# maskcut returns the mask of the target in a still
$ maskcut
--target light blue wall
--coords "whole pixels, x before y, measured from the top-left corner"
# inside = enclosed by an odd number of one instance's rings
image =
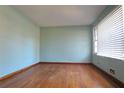
[[[121,81],[124,82],[124,60],[121,60],[110,58],[99,56],[95,54],[93,54],[93,64],[94,64],[109,74]],[[106,8],[99,17],[94,23],[94,26],[96,24],[101,20],[110,12],[115,8],[117,7],[115,6],[110,6]],[[115,70],[115,75],[112,75],[110,72],[110,68]]]
[[[9,6],[0,6],[0,77],[11,73],[33,64],[37,62],[39,62],[40,46],[40,28],[38,27],[29,20],[24,16],[11,7]]]
[[[88,26],[71,26],[69,27],[47,27],[41,28],[41,34],[40,45],[41,43],[40,50],[40,58],[41,62],[71,62],[76,63],[74,62],[83,63],[91,62],[91,36],[92,36],[90,27]]]

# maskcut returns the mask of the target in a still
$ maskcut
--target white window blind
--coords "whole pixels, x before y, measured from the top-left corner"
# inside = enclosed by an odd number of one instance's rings
[[[98,40],[97,45],[97,55],[99,55],[109,57],[120,59],[124,60],[124,37],[123,22],[123,13],[122,8],[123,7],[119,6],[106,16],[97,26],[97,40],[98,38],[97,42]]]

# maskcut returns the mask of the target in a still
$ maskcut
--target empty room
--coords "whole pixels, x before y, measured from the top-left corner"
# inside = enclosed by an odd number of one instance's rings
[[[0,88],[123,88],[124,86],[124,39],[123,10],[121,5],[4,5],[0,5]]]

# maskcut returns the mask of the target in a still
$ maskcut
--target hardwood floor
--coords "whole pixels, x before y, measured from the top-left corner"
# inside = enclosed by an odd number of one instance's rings
[[[33,67],[12,77],[5,80],[0,81],[0,87],[9,88],[89,88],[98,87],[96,88],[103,87],[110,88],[114,87],[118,87],[112,80],[99,70],[95,67],[93,65],[87,64],[65,64],[47,63],[41,63],[37,65],[36,65]]]

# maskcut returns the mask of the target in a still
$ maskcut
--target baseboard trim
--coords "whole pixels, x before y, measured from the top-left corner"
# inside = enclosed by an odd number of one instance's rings
[[[11,73],[0,78],[0,81],[3,80],[7,79],[13,76],[25,71],[39,64],[39,63],[40,62],[36,63],[27,67],[23,68],[22,69]]]
[[[0,78],[0,81],[7,79],[13,76],[25,71],[39,64],[53,64],[51,63],[56,64],[79,64],[88,65],[92,65],[96,68],[100,70],[101,72],[107,76],[109,77],[107,78],[111,78],[120,88],[124,88],[124,83],[123,83],[114,77],[109,74],[98,67],[92,63],[77,63],[63,62],[59,62],[61,63],[55,62],[39,62],[37,63],[32,65],[24,68],[20,70],[16,71],[5,76]]]
[[[56,64],[91,64],[91,62],[84,63],[76,62],[78,63],[74,62],[40,62],[38,63],[45,64],[53,64],[51,63]]]
[[[104,74],[107,76],[113,81],[121,88],[124,88],[124,83],[114,77],[103,70],[94,64],[92,63],[93,66],[98,69]]]

